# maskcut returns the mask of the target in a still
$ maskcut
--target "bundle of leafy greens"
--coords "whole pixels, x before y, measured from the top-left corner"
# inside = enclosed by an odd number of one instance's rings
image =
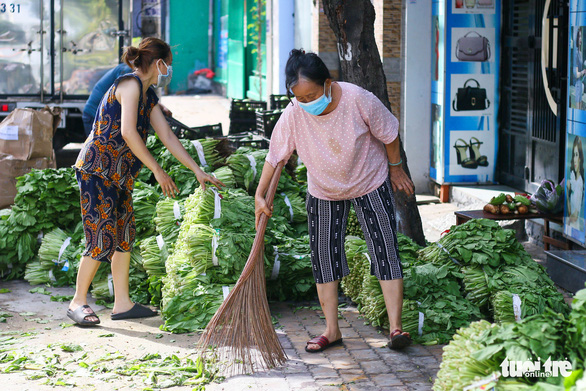
[[[204,275],[198,274],[193,270],[182,269],[174,273],[169,273],[163,280],[163,289],[162,314],[165,320],[162,329],[175,333],[180,333],[191,332],[203,329],[209,322],[223,301],[224,299],[224,286],[211,283],[209,277]]]
[[[298,191],[293,191],[289,190],[275,195],[275,198],[273,204],[273,213],[286,218],[291,223],[307,223],[307,212],[305,202],[301,196],[300,196]]]
[[[438,265],[443,265],[449,268],[451,277],[462,281],[467,299],[487,314],[491,314],[497,320],[511,319],[511,310],[509,298],[501,293],[495,298],[496,293],[506,291],[511,294],[517,294],[523,303],[521,318],[544,312],[548,307],[559,313],[568,313],[568,308],[561,294],[557,290],[543,267],[536,263],[517,240],[512,230],[504,230],[494,221],[482,219],[474,219],[464,224],[452,227],[449,233],[442,237],[439,242],[430,245],[419,252],[420,261]]]
[[[224,184],[226,188],[235,188],[236,186],[236,182],[233,171],[228,166],[224,166],[215,170],[212,174],[215,177],[219,180]]]
[[[307,182],[307,170],[306,166],[302,163],[298,164],[295,170],[295,173],[297,181],[301,184],[306,184]]]
[[[131,253],[129,272],[129,294],[132,301],[147,305],[151,300],[149,292],[149,285],[148,276],[143,266],[143,261],[140,252],[140,245],[136,243]]]
[[[77,273],[82,253],[84,249],[80,244],[83,234],[83,226],[80,221],[73,232],[66,232],[58,228],[51,231],[44,236],[39,249],[38,256],[42,266],[46,271],[53,286],[74,286],[76,281]]]
[[[568,353],[567,357],[572,363],[574,369],[582,368],[582,369],[586,367],[586,351],[583,346],[586,346],[586,288],[577,292],[574,297],[572,303],[572,310],[568,317],[568,336],[566,343],[565,351]]]
[[[249,147],[240,147],[225,161],[233,172],[235,180],[238,186],[245,189],[249,192],[253,191],[257,187],[268,150],[256,150]]]
[[[204,168],[208,167],[215,168],[223,163],[223,159],[219,152],[216,149],[221,140],[209,139],[190,140],[184,139],[179,139],[184,148],[200,167]],[[156,158],[158,162],[165,171],[169,170],[174,166],[181,165],[181,163],[174,157],[170,151],[163,147],[159,152]]]
[[[140,238],[147,237],[153,235],[155,231],[155,226],[153,222],[156,210],[156,206],[161,197],[160,194],[155,187],[142,182],[137,181],[132,194],[136,228],[136,235]]]
[[[350,272],[349,275],[342,279],[341,284],[340,283],[343,292],[346,296],[352,299],[355,303],[360,304],[360,294],[363,288],[364,277],[370,273],[370,266],[367,246],[364,240],[355,236],[347,236],[345,242],[345,248],[347,260]]]
[[[140,251],[142,259],[142,265],[148,276],[148,291],[151,297],[151,304],[159,307],[162,296],[161,290],[162,286],[162,279],[166,273],[165,264],[168,257],[168,251],[167,246],[164,241],[154,236],[141,240],[140,247]]]
[[[277,300],[291,300],[300,301],[313,299],[316,294],[316,289],[311,266],[311,253],[309,243],[309,236],[307,235],[298,238],[287,238],[283,239],[280,245],[274,246],[269,261],[272,264],[264,270],[268,272],[267,283],[267,294],[269,298]]]
[[[153,220],[157,231],[162,236],[168,250],[172,250],[176,241],[185,213],[184,200],[176,200],[167,197],[159,201],[156,206],[156,214]]]
[[[360,225],[355,211],[353,205],[349,211],[346,230],[346,236],[354,236],[359,238],[364,239],[364,234]]]
[[[24,278],[32,285],[47,284],[51,284],[51,279],[48,271],[44,265],[37,259],[26,264]]]
[[[22,277],[25,267],[25,263],[18,262],[21,260],[29,260],[34,258],[37,247],[37,235],[30,230],[20,231],[16,231],[13,226],[8,220],[12,213],[11,209],[5,209],[0,211],[0,279],[7,280],[16,279]]]
[[[459,329],[453,337],[453,339],[443,350],[442,360],[438,374],[433,386],[434,391],[462,390],[467,386],[475,382],[492,374],[496,363],[492,360],[479,360],[474,357],[475,353],[485,348],[487,345],[485,341],[492,329],[500,327],[495,324],[494,325],[487,321],[483,320],[472,323],[467,327]]]
[[[73,229],[76,223],[81,220],[79,205],[80,199],[78,187],[73,170],[68,168],[57,169],[33,170],[29,173],[17,179],[16,187],[17,191],[14,204],[9,212],[2,212],[0,226],[0,272],[8,278],[16,278],[20,277],[26,263],[35,258],[39,246],[36,238],[40,232],[48,232],[55,228]]]

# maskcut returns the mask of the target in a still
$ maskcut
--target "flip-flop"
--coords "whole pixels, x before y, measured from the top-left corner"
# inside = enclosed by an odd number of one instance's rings
[[[133,307],[129,310],[125,312],[121,313],[111,313],[111,320],[120,320],[129,319],[144,318],[156,316],[159,314],[157,312],[152,310],[137,303],[135,303]]]
[[[100,320],[91,308],[87,305],[82,305],[73,311],[70,309],[67,310],[67,316],[71,319],[77,324],[81,326],[92,326],[100,324]],[[90,321],[85,318],[92,317],[90,316],[94,316],[99,319],[96,321]],[[90,308],[91,313],[85,313],[83,309]]]
[[[342,343],[342,338],[339,339],[330,343],[328,339],[324,336],[323,335],[314,338],[307,342],[307,344],[305,348],[305,351],[309,353],[315,353],[323,351],[333,346],[341,345]],[[318,349],[309,349],[308,346],[310,344],[316,344],[320,346],[320,348]]]
[[[403,332],[399,329],[395,329],[390,335],[391,336],[390,341],[388,344],[388,347],[395,350],[404,348],[411,344],[412,341],[408,332]]]

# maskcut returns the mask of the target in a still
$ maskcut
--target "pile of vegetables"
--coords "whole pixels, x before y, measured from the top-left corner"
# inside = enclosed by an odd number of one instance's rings
[[[511,214],[520,214],[537,213],[538,211],[531,203],[530,199],[525,195],[520,195],[512,196],[508,194],[501,193],[498,196],[492,197],[488,204],[486,204],[483,208],[485,212],[493,214],[500,214],[504,215]]]
[[[24,278],[33,285],[42,284],[49,284],[53,286],[74,286],[75,283],[81,255],[84,250],[84,246],[82,242],[83,234],[83,226],[80,221],[72,232],[67,232],[57,228],[46,234],[43,238],[39,249],[37,261],[29,262],[26,266]]]
[[[540,389],[547,390],[581,390],[586,384],[586,378],[583,374],[585,366],[586,318],[586,288],[576,293],[573,300],[571,312],[567,315],[548,310],[540,314],[530,316],[518,322],[508,322],[493,324],[483,320],[472,324],[458,331],[449,345],[445,347],[441,365],[433,389],[437,391],[460,389],[476,384],[477,389],[483,385],[502,390]],[[572,372],[570,376],[525,376],[505,376],[501,366],[505,360],[539,362],[539,371],[544,372],[546,361],[567,361],[571,364]]]
[[[418,245],[405,236],[398,234],[399,253],[402,260],[404,279],[404,303],[402,316],[403,330],[411,333],[415,341],[425,344],[446,343],[459,328],[481,319],[502,322],[520,320],[550,311],[563,315],[569,312],[569,308],[542,266],[535,262],[516,239],[513,230],[504,230],[493,220],[477,219],[454,227],[437,242],[420,249]],[[340,283],[344,293],[357,303],[359,311],[375,326],[388,327],[388,318],[380,285],[375,277],[370,275],[370,264],[365,241],[349,235],[346,239],[346,252],[351,273]]]
[[[18,178],[16,183],[17,193],[12,209],[2,211],[0,215],[0,278],[7,279],[13,279],[22,277],[26,264],[32,261],[36,256],[39,246],[37,239],[40,233],[51,231],[56,228],[71,230],[80,219],[80,199],[78,187],[73,170],[69,168],[49,169],[39,170],[33,169],[30,173]]]

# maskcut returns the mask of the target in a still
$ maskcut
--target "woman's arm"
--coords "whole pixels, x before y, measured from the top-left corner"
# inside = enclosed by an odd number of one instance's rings
[[[205,173],[201,169],[185,149],[181,143],[171,130],[158,104],[151,111],[150,121],[160,139],[170,152],[187,168],[194,172],[204,191],[206,182],[211,183],[219,187],[225,186],[222,182],[212,176]]]
[[[165,196],[174,197],[178,190],[176,186],[172,180],[156,161],[145,145],[137,130],[137,110],[140,93],[140,87],[137,81],[131,78],[120,81],[116,90],[116,99],[121,103],[121,133],[123,138],[131,150],[153,173],[156,179],[161,186],[162,191]]]
[[[401,163],[397,165],[389,165],[390,177],[391,183],[394,191],[404,191],[408,196],[414,193],[414,184],[409,178],[403,169],[403,162],[401,162],[401,158],[399,146],[399,137],[397,137],[389,144],[385,144],[389,163],[394,164]]]
[[[266,204],[265,197],[266,193],[272,177],[275,171],[275,167],[274,167],[269,163],[265,161],[257,189],[255,195],[255,227],[257,227],[261,214],[264,213],[270,218],[272,214],[272,207],[270,211]]]

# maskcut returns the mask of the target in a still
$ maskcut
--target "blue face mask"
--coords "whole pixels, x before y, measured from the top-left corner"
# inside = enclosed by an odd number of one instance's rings
[[[167,69],[167,74],[163,75],[158,67],[157,66],[158,73],[159,71],[158,77],[158,81],[155,87],[162,88],[166,87],[170,83],[172,76],[172,66],[166,64],[164,60],[160,59],[166,67]]]
[[[331,83],[330,86],[329,97],[326,96],[325,87],[324,83],[324,94],[320,97],[310,102],[306,103],[298,102],[302,109],[303,109],[309,114],[317,116],[323,113],[323,112],[332,101],[331,90]]]

